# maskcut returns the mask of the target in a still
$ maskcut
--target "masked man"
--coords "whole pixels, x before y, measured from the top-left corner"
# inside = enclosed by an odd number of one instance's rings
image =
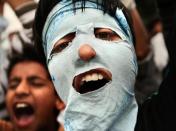
[[[34,24],[34,28],[35,45],[37,46],[42,58],[46,61],[49,71],[58,94],[65,103],[66,105],[64,117],[64,127],[66,131],[78,131],[82,130],[91,131],[134,131],[137,118],[137,106],[134,93],[134,85],[137,73],[137,62],[133,43],[134,43],[132,30],[125,7],[117,0],[85,0],[79,1],[64,0],[60,1],[56,0],[41,0],[39,3]]]

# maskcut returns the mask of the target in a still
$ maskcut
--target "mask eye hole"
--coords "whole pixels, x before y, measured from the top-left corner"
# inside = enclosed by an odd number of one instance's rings
[[[103,40],[112,41],[116,41],[121,39],[121,37],[115,32],[110,29],[106,28],[95,28],[94,33],[96,38],[102,39]]]
[[[71,41],[72,43],[72,41],[75,37],[75,32],[68,34],[61,38],[61,39],[57,41],[52,50],[51,55],[57,53],[61,52],[63,50],[68,46]]]

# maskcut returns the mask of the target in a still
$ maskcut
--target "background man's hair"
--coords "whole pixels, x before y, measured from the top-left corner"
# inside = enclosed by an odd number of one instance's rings
[[[48,70],[45,63],[43,61],[39,56],[34,47],[32,44],[25,44],[24,43],[22,52],[16,52],[12,55],[9,55],[8,57],[9,61],[9,65],[7,69],[7,77],[9,78],[11,72],[14,66],[19,63],[27,61],[33,61],[41,64],[46,70],[48,74],[48,78],[50,79],[50,77],[48,71]]]

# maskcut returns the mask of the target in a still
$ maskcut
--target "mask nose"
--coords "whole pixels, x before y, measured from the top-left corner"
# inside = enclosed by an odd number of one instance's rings
[[[94,49],[93,50],[93,46],[92,48],[89,44],[85,44],[81,45],[78,51],[79,55],[80,58],[84,61],[88,61],[96,56],[96,53]]]

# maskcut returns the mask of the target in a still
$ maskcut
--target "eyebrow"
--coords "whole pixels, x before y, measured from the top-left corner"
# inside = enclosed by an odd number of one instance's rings
[[[43,78],[39,76],[30,76],[26,78],[28,79],[26,80],[31,81],[36,80],[36,79],[44,81],[49,80],[47,78]]]
[[[15,81],[19,81],[17,82],[21,81],[21,78],[17,77],[13,77],[9,79],[9,82]]]
[[[58,40],[54,46],[55,47],[56,47],[58,42],[63,39],[66,39],[71,37],[71,39],[73,34],[74,36],[72,37],[75,37],[76,33],[77,32],[71,32],[67,34],[62,37]]]
[[[49,79],[47,78],[43,78],[39,76],[30,76],[26,78],[28,79],[27,80],[31,81],[34,80],[38,79],[41,80],[45,81]],[[16,81],[21,81],[21,78],[16,76],[11,78],[10,77],[9,82]]]
[[[102,32],[106,32],[104,31],[109,32],[115,34],[119,35],[117,34],[119,33],[117,33],[113,30],[109,28],[103,28],[97,27],[99,28],[94,28],[94,33],[98,32],[98,31]]]

